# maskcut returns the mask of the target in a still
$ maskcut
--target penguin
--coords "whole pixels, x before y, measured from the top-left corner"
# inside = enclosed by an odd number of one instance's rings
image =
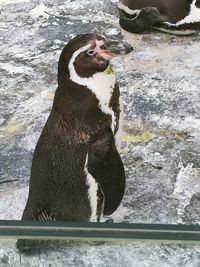
[[[189,35],[194,33],[200,29],[200,0],[121,0],[118,7],[119,7],[120,18],[119,21],[120,26],[125,30],[132,33],[140,33],[150,28],[156,29],[167,33],[181,35]]]
[[[113,55],[109,49],[109,42],[102,36],[92,33],[78,35],[65,46],[60,56],[58,66],[58,84],[53,103],[52,109],[40,136],[35,149],[32,162],[28,199],[22,216],[22,220],[90,222],[99,222],[104,221],[104,217],[113,213],[121,203],[125,188],[125,175],[123,163],[118,151],[120,144],[120,135],[122,124],[122,108],[120,104],[120,93],[116,77],[110,65]]]

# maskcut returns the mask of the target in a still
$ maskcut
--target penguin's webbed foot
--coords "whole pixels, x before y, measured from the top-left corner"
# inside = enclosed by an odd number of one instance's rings
[[[142,9],[141,10],[136,16],[132,17],[128,13],[127,15],[124,11],[120,10],[120,16],[119,23],[121,27],[129,32],[136,33],[140,33],[144,31],[157,23],[166,22],[170,21],[169,20],[166,16],[162,15],[157,8],[153,7],[146,7]]]

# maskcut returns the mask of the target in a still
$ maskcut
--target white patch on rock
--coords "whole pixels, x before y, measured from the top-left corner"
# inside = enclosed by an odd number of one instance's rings
[[[179,218],[179,223],[182,223],[182,219],[180,218],[184,216],[185,207],[186,208],[190,203],[190,201],[192,197],[196,192],[200,192],[200,169],[194,168],[193,167],[193,163],[189,163],[186,167],[181,163],[180,164],[180,170],[176,178],[175,187],[174,186],[174,191],[171,196],[176,199],[177,199],[178,202],[177,211]]]
[[[183,118],[172,118],[166,115],[161,117],[160,116],[156,114],[152,114],[150,117],[150,121],[152,122],[156,122],[159,127],[169,128],[172,129],[182,132],[186,132],[190,134],[191,136],[200,138],[199,130],[200,132],[200,119],[198,118],[194,118],[194,116],[190,115],[191,116],[186,116]]]
[[[83,18],[82,23],[85,24],[89,23],[89,21],[85,19],[84,20]]]
[[[69,64],[70,79],[74,82],[80,85],[85,86],[94,93],[96,97],[99,101],[99,107],[101,108],[102,112],[106,114],[111,115],[112,119],[112,123],[111,128],[113,133],[116,125],[116,120],[115,115],[111,107],[109,107],[110,100],[116,83],[116,78],[114,74],[113,73],[109,74],[109,75],[103,72],[97,73],[92,76],[93,77],[85,78],[78,76],[74,67],[74,63],[77,56],[81,53],[88,50],[89,49],[91,45],[89,44],[79,49],[73,54]]]
[[[6,71],[11,74],[30,74],[32,73],[32,69],[31,67],[23,66],[15,66],[14,63],[10,63],[6,62],[5,64],[5,62],[1,62],[0,65],[0,69],[2,69]]]
[[[31,0],[0,0],[0,4],[6,5],[9,4],[14,3],[14,4],[22,2],[28,2]]]
[[[106,35],[111,36],[118,35],[119,33],[117,29],[115,28],[110,28],[112,29],[108,29],[106,32]]]
[[[48,12],[48,8],[42,3],[41,4],[37,6],[30,11],[30,15],[32,19],[38,19],[40,17],[47,18],[48,20],[49,16],[46,12]]]
[[[0,192],[0,220],[20,220],[24,209],[25,207],[28,195],[28,187],[27,187],[19,189],[10,191]]]
[[[67,23],[66,21],[66,25],[74,25],[74,22],[72,22],[68,21]],[[67,35],[66,36],[67,38]]]

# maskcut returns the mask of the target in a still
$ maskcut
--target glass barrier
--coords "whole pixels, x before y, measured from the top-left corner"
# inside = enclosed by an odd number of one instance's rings
[[[195,243],[199,244],[200,240],[200,225],[182,225],[142,224],[120,223],[85,223],[63,222],[51,222],[29,221],[0,221],[0,238],[7,238],[40,239],[52,239],[75,240],[84,240],[107,241],[113,240],[120,241],[118,240],[145,241],[157,241],[168,242]]]
[[[174,225],[156,225],[132,224],[86,223],[88,224],[54,222],[50,223],[40,222],[2,221],[0,223],[0,266],[3,267],[23,266],[44,267],[56,266],[60,267],[67,266],[85,266],[89,267],[94,266],[123,266],[127,267],[138,266],[160,266],[170,267],[179,266],[195,267],[199,266],[200,244],[200,226]],[[32,247],[27,250],[21,251],[16,248],[16,244],[17,238],[26,242]]]

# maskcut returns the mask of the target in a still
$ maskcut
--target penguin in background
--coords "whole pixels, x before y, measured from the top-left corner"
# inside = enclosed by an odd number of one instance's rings
[[[60,221],[93,222],[104,221],[104,217],[113,213],[121,203],[125,188],[125,176],[123,164],[117,149],[120,145],[120,136],[122,124],[122,108],[120,102],[120,93],[115,75],[109,64],[113,56],[108,48],[111,44],[102,36],[95,34],[82,34],[71,40],[65,47],[60,56],[58,67],[58,86],[55,95],[52,109],[37,144],[33,155],[28,200],[21,220]],[[26,240],[17,240],[17,246],[19,250],[26,244]]]
[[[119,23],[123,29],[129,32],[134,33],[140,33],[150,28],[156,29],[163,32],[180,35],[189,35],[194,33],[200,30],[200,0],[121,0],[118,7],[119,7],[120,16]]]

